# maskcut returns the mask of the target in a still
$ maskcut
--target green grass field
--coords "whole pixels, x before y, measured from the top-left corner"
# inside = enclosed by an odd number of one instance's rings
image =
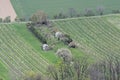
[[[84,13],[84,12],[86,8],[90,8],[91,9],[95,11],[93,12],[96,12],[96,8],[102,6],[104,9],[105,13],[109,13],[113,11],[111,10],[115,10],[120,8],[119,4],[120,0],[11,0],[12,3],[14,8],[15,8],[16,13],[17,11],[18,16],[22,17],[26,17],[30,16],[38,10],[42,10],[46,12],[50,17],[62,11],[63,13],[67,13],[69,8],[73,8],[77,10],[78,13]]]

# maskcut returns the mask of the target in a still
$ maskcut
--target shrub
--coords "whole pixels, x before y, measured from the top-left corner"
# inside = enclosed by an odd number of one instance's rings
[[[66,14],[61,11],[62,12],[58,12],[60,13],[54,15],[53,18],[56,19],[63,19],[68,17]]]
[[[64,36],[59,39],[63,42],[63,43],[67,45],[71,42],[73,41],[70,37],[69,35],[65,34],[66,35],[62,35]]]
[[[29,27],[28,29],[37,37],[42,44],[46,44],[47,43],[47,39],[46,41],[45,37],[42,36],[35,28],[36,27]]]
[[[19,17],[16,17],[15,20],[16,22],[20,22],[20,21]]]
[[[22,16],[19,20],[22,22],[24,22],[26,19],[23,17]]]
[[[57,14],[52,17],[55,19],[57,19],[58,18]]]
[[[32,71],[30,71],[26,76],[25,74],[25,78],[22,80],[45,80],[43,76],[43,75],[35,73]]]
[[[112,10],[112,13],[116,13],[114,14],[120,13],[120,10]]]
[[[47,27],[52,27],[53,26],[52,21],[47,21]]]
[[[68,46],[71,48],[77,48],[77,44],[76,43],[72,41],[73,42],[70,42]]]

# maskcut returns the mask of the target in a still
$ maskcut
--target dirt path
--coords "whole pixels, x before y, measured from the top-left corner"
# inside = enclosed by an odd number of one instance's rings
[[[12,20],[13,22],[16,17],[17,16],[15,11],[14,10],[14,9],[10,1],[11,0],[0,0],[0,18],[4,18],[3,19],[8,16],[12,17],[11,18],[11,22]]]

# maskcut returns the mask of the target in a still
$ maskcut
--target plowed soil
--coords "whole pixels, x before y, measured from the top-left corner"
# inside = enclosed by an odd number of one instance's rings
[[[14,9],[10,1],[11,0],[0,0],[0,18],[4,18],[3,19],[8,16],[12,17],[11,18],[11,22],[12,20],[13,22],[16,17],[17,16],[15,11],[14,10]]]

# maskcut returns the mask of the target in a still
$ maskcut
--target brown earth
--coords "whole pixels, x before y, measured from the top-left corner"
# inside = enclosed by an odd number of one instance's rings
[[[14,9],[10,1],[11,0],[0,0],[0,18],[4,18],[3,19],[6,17],[10,16],[11,17],[11,21],[15,21],[14,20],[16,17],[17,16],[15,11],[14,10]]]

